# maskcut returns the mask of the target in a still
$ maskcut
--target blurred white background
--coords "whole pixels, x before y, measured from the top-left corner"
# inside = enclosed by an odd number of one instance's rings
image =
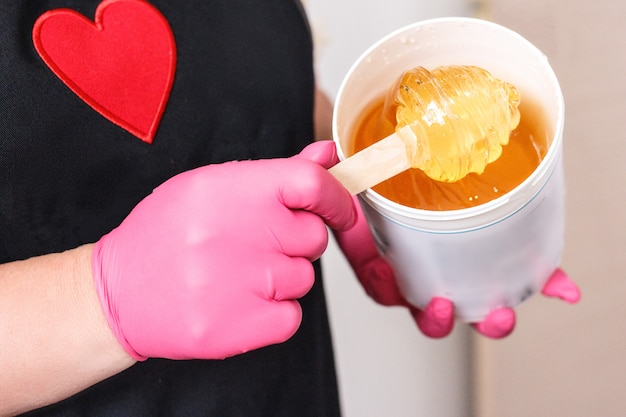
[[[622,123],[626,114],[626,2],[617,0],[596,0],[592,2],[581,0],[492,0],[488,18],[522,34],[546,53],[559,79],[565,100],[564,156],[567,194],[566,199],[566,238],[563,266],[582,289],[582,301],[574,307],[534,297],[517,309],[520,320],[514,334],[499,343],[477,338],[476,354],[477,417],[626,417],[626,299],[626,222],[623,217],[626,206],[626,135]]]

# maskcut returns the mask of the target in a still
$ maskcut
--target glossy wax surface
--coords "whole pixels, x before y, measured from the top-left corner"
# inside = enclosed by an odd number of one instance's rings
[[[456,181],[471,173],[482,173],[487,165],[500,157],[503,145],[508,144],[510,132],[518,125],[520,118],[519,108],[520,94],[513,85],[495,78],[484,69],[474,66],[441,66],[431,71],[419,66],[403,73],[389,91],[384,112],[388,118],[397,122],[395,130],[407,144],[412,166],[421,169],[430,177],[436,180],[450,182]]]

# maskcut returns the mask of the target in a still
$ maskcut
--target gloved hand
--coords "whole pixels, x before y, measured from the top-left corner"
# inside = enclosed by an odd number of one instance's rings
[[[136,206],[120,226],[100,239],[93,248],[92,267],[98,294],[110,327],[126,351],[137,360],[153,357],[177,359],[219,359],[288,340],[300,326],[302,311],[297,300],[309,291],[315,279],[311,261],[321,256],[329,241],[326,225],[339,230],[350,228],[354,222],[355,210],[349,193],[321,166],[306,159],[306,148],[301,155],[291,158],[236,162],[206,166],[180,174],[165,182]]]
[[[393,269],[379,254],[357,199],[354,196],[357,213],[357,221],[352,229],[341,231],[334,231],[335,238],[367,294],[377,302],[386,306],[398,305],[407,307],[420,330],[427,336],[435,338],[445,337],[452,331],[454,324],[454,306],[452,302],[444,298],[433,298],[423,311],[409,304],[402,296],[395,279]],[[482,322],[472,324],[473,328],[481,334],[491,338],[502,338],[510,334],[514,328],[516,320],[514,309],[509,308],[501,308],[491,312]],[[569,303],[576,303],[580,297],[580,292],[576,284],[572,282],[562,270],[557,269],[543,288],[542,294],[551,297],[558,297]]]

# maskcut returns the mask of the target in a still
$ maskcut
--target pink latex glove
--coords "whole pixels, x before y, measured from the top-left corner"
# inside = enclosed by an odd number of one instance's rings
[[[433,298],[425,309],[421,310],[409,304],[402,296],[396,283],[393,270],[389,264],[381,257],[376,247],[359,204],[355,196],[355,202],[358,217],[355,225],[351,230],[334,232],[336,239],[360,282],[369,296],[382,305],[390,306],[394,305],[405,306],[409,309],[419,329],[427,336],[435,338],[445,337],[452,331],[454,324],[454,306],[452,302],[444,298]],[[510,334],[514,328],[516,320],[514,309],[509,308],[503,308],[492,311],[482,322],[472,324],[473,328],[481,334],[491,338],[502,338]],[[545,296],[558,297],[570,303],[576,303],[580,297],[580,292],[576,284],[572,282],[562,270],[558,269],[554,273],[545,286],[542,292]]]
[[[353,202],[346,190],[321,166],[306,159],[307,152],[320,157],[315,150],[316,145],[293,158],[235,162],[207,166],[180,174],[165,182],[135,207],[122,224],[96,243],[93,254],[93,273],[100,300],[111,328],[126,351],[137,360],[153,357],[177,359],[219,359],[288,340],[300,326],[302,312],[297,300],[309,291],[315,279],[311,262],[321,256],[328,243],[327,225],[335,229],[351,228],[356,217]]]

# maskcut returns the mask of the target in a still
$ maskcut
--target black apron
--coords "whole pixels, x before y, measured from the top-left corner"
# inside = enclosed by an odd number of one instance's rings
[[[132,127],[139,115],[122,120],[103,99],[89,100],[97,94],[75,81],[77,76],[67,75],[75,64],[46,65],[45,53],[55,53],[51,43],[72,38],[62,33],[53,36],[43,30],[32,37],[36,20],[52,10],[70,9],[94,21],[98,6],[117,7],[116,0],[1,0],[0,15],[0,263],[61,251],[94,241],[120,223],[132,208],[156,186],[179,172],[206,164],[232,160],[292,156],[312,140],[313,75],[311,38],[301,5],[293,0],[232,0],[150,1],[172,35],[173,81],[160,93],[164,98],[151,137]],[[339,415],[336,381],[324,295],[316,263],[317,279],[313,289],[302,301],[304,316],[301,328],[290,341],[222,361],[191,361],[147,360],[60,403],[25,414],[29,416],[121,416],[318,417]],[[157,66],[149,59],[127,66],[125,61],[105,70],[89,66],[94,56],[79,57],[80,71],[97,71],[100,92],[117,94],[123,76],[136,77],[130,86],[152,80]],[[124,116],[144,107],[132,105],[121,112]],[[47,45],[38,54],[35,44]],[[161,48],[160,40],[151,50]]]

